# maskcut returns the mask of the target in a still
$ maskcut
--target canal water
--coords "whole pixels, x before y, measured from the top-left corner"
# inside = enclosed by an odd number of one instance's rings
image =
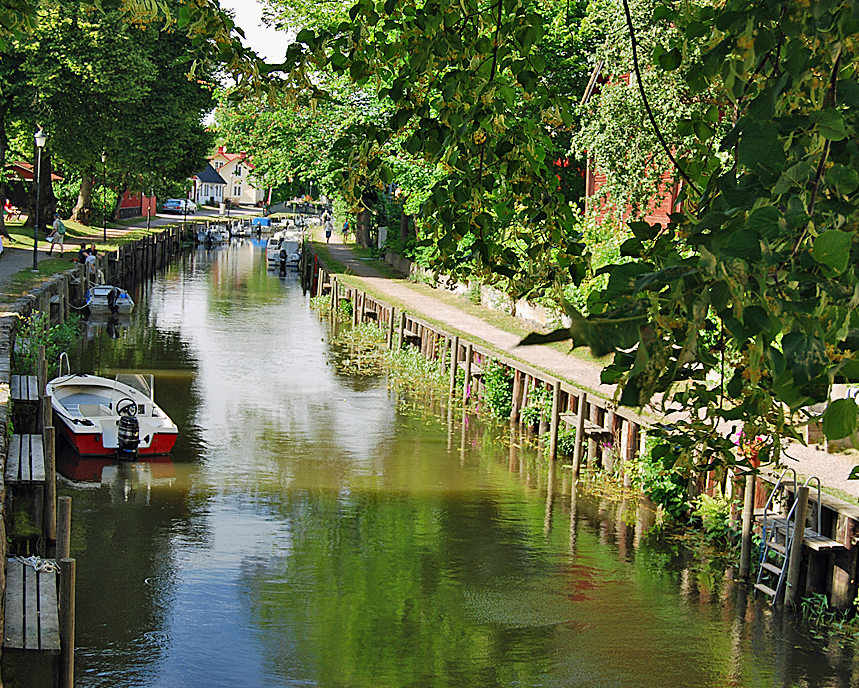
[[[181,429],[171,462],[119,465],[60,459],[66,479],[58,492],[73,499],[72,555],[77,561],[76,685],[80,688],[148,687],[422,687],[571,686],[610,688],[856,686],[859,670],[851,646],[837,637],[816,638],[801,624],[737,590],[705,551],[688,551],[653,534],[651,511],[574,485],[565,466],[548,469],[539,452],[510,430],[449,414],[440,403],[394,393],[383,378],[339,374],[329,324],[312,311],[295,277],[267,272],[261,243],[246,241],[216,250],[198,250],[134,292],[138,304],[128,324],[91,326],[76,357],[78,370],[106,375],[130,371],[154,373],[157,400]],[[3,676],[8,686],[35,686],[32,666],[6,656]]]

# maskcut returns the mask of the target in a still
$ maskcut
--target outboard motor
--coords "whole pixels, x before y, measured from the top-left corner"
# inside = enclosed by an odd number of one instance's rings
[[[113,287],[107,296],[107,304],[109,309],[111,313],[116,313],[119,308],[118,303],[117,303],[120,295],[120,291],[117,287]]]
[[[285,249],[281,249],[279,253],[280,261],[280,276],[286,276],[287,252]]]
[[[118,445],[117,454],[119,459],[128,459],[132,460],[137,456],[139,443],[139,422],[136,416],[137,404],[130,399],[124,399],[117,403],[116,407],[119,418],[117,425],[117,433]]]

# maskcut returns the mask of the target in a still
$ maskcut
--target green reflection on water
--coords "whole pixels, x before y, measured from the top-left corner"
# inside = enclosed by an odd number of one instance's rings
[[[80,354],[81,368],[99,373],[138,368],[157,372],[156,397],[182,430],[170,467],[75,467],[92,475],[60,490],[73,497],[73,555],[79,560],[77,686],[407,686],[740,686],[850,686],[853,654],[824,653],[781,617],[735,591],[719,567],[649,533],[653,514],[632,502],[614,502],[575,487],[568,470],[550,466],[514,432],[455,415],[431,400],[389,396],[382,379],[347,379],[329,368],[328,329],[310,312],[295,285],[272,277],[254,255],[228,250],[198,253],[134,295],[140,309],[119,340],[98,333]]]

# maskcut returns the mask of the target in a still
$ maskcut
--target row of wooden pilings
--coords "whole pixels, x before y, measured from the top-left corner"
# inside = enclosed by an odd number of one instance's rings
[[[10,446],[15,444],[7,432],[13,414],[11,394],[11,355],[23,320],[37,311],[48,315],[50,324],[65,322],[74,310],[83,306],[87,289],[93,282],[100,281],[128,288],[166,266],[182,249],[196,228],[190,224],[183,227],[176,225],[166,227],[160,232],[123,245],[114,251],[99,254],[94,272],[89,272],[83,264],[79,264],[41,284],[16,302],[0,318],[0,446],[4,460],[0,492],[6,515],[0,524],[5,535],[10,512],[8,500],[19,486],[6,475],[10,467]],[[75,563],[70,551],[71,515],[71,497],[56,497],[55,431],[52,426],[50,401],[44,393],[48,377],[48,364],[41,346],[35,384],[39,392],[33,431],[43,454],[44,478],[40,485],[31,481],[25,493],[34,499],[33,509],[41,518],[38,556],[55,560],[59,569],[58,608],[53,611],[58,618],[59,643],[58,684],[61,688],[70,688],[74,685]],[[2,561],[6,563],[9,553],[8,537],[0,537]],[[2,578],[3,598],[16,591],[7,588],[6,569],[4,565]],[[40,625],[47,625],[47,609]],[[8,629],[4,626],[3,637],[8,640]]]
[[[330,295],[330,308],[338,308],[342,299],[352,303],[352,325],[372,322],[385,331],[388,348],[417,347],[426,358],[444,361],[449,373],[449,393],[452,398],[460,393],[463,405],[467,408],[483,393],[485,366],[493,359],[513,371],[513,395],[510,423],[523,423],[522,412],[536,397],[550,392],[552,401],[550,417],[537,429],[540,434],[548,433],[548,457],[553,460],[557,458],[559,434],[563,423],[573,426],[576,430],[572,460],[572,471],[577,475],[586,459],[592,465],[601,464],[616,471],[623,470],[625,483],[629,482],[630,472],[622,469],[643,449],[645,420],[626,409],[616,408],[611,402],[561,379],[538,370],[524,363],[464,339],[403,310],[397,312],[394,307],[338,279],[316,261],[307,261],[313,268],[309,282],[311,293],[317,296]],[[458,392],[457,378],[461,369],[464,378],[462,389]]]

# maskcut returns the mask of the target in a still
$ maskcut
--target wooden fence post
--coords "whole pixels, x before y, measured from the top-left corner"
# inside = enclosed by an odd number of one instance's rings
[[[553,392],[551,418],[549,452],[549,459],[553,462],[557,457],[557,446],[559,430],[560,414],[560,406],[561,384],[560,380],[555,379],[553,386]]]
[[[741,557],[739,571],[739,578],[746,581],[749,577],[751,566],[752,534],[752,528],[754,516],[754,506],[755,476],[752,474],[748,474],[745,479],[744,500],[742,518]]]
[[[388,349],[392,349],[394,334],[395,310],[392,305],[389,309],[389,316],[388,329],[386,339],[386,344]]]
[[[403,345],[404,332],[407,315],[405,311],[400,313],[400,318],[398,335],[397,344],[397,350],[401,350]]]
[[[797,489],[796,497],[797,501],[795,513],[795,523],[788,565],[787,584],[785,595],[785,604],[791,608],[795,608],[799,602],[798,592],[803,545],[807,514],[809,491],[809,486],[802,486]]]
[[[514,368],[513,388],[510,418],[511,423],[519,422],[522,385],[522,374],[518,368]]]
[[[59,684],[60,688],[74,688],[74,654],[75,632],[75,589],[76,561],[72,558],[65,558],[60,560],[60,642],[61,646],[60,655],[60,669]]]
[[[71,497],[65,496],[58,498],[58,516],[56,558],[61,559],[68,558],[70,554],[71,516]]]
[[[46,550],[49,557],[55,554],[57,537],[56,490],[56,466],[55,443],[55,428],[49,425],[42,428],[42,432],[46,479],[44,491],[44,533]]]
[[[473,346],[470,342],[466,344],[465,365],[465,374],[463,390],[463,405],[467,406],[469,397],[471,390],[471,374],[473,354]]]
[[[578,397],[577,421],[572,471],[573,475],[578,475],[581,465],[584,435],[585,418],[585,414],[587,406],[587,394],[583,390]]]
[[[451,349],[450,360],[449,393],[449,397],[453,398],[455,394],[456,379],[459,360],[459,337],[454,335],[453,342]]]

